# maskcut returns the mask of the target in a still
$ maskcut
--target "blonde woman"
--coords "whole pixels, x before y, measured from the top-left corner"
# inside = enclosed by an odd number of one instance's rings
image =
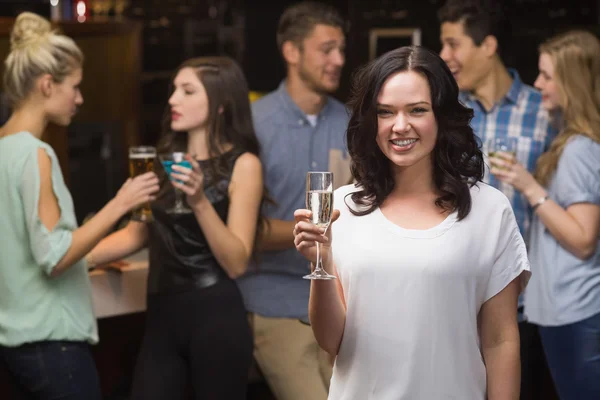
[[[573,31],[550,39],[540,46],[539,75],[534,85],[542,92],[544,107],[553,113],[562,129],[547,152],[540,157],[535,176],[530,175],[523,167],[505,155],[490,159],[493,165],[492,172],[500,179],[511,184],[526,196],[535,214],[529,252],[533,274],[525,296],[525,312],[530,322],[538,325],[544,349],[554,382],[561,399],[600,399],[600,251],[598,245],[600,229],[600,44],[597,37],[586,31]]]
[[[73,40],[52,30],[48,21],[32,13],[23,13],[17,17],[11,36],[11,51],[5,61],[3,88],[10,101],[13,113],[5,125],[0,129],[0,361],[6,364],[17,386],[27,398],[44,399],[80,399],[93,400],[101,398],[95,365],[88,344],[98,342],[98,337],[86,264],[83,258],[125,213],[150,199],[158,189],[158,178],[152,173],[127,181],[113,199],[93,218],[82,227],[77,228],[72,199],[62,177],[57,158],[52,148],[39,139],[49,122],[64,126],[68,125],[83,100],[79,87],[82,77],[83,55]]]

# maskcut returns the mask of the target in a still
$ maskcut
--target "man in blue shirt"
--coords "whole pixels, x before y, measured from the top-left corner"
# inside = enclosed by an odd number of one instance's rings
[[[277,43],[287,67],[287,77],[276,90],[253,103],[252,108],[256,133],[261,144],[265,181],[270,195],[277,204],[264,210],[271,224],[263,239],[257,265],[252,266],[247,274],[238,280],[250,317],[255,340],[255,358],[272,391],[278,400],[326,400],[331,373],[331,360],[318,346],[308,322],[308,303],[310,282],[301,278],[309,272],[309,263],[294,249],[294,210],[305,207],[306,173],[310,171],[333,171],[336,187],[351,180],[345,142],[348,114],[345,106],[329,95],[338,88],[341,71],[345,61],[344,52],[345,43],[344,22],[336,10],[325,4],[306,2],[289,7],[280,18],[277,35]]]
[[[471,123],[476,135],[482,140],[484,153],[489,139],[511,137],[517,138],[516,158],[533,173],[538,158],[547,149],[557,132],[551,125],[547,113],[541,105],[542,97],[536,89],[522,82],[516,70],[506,68],[499,54],[501,28],[505,22],[500,19],[502,12],[493,12],[472,0],[448,0],[438,13],[441,26],[442,49],[440,54],[455,77],[460,90],[460,101],[474,110],[474,117]],[[540,396],[533,391],[539,390],[539,381],[545,362],[536,326],[524,321],[521,298],[519,304],[519,325],[521,340],[521,359],[522,371],[521,400],[536,399]],[[505,194],[511,202],[521,233],[527,242],[531,216],[531,210],[526,199],[509,185],[505,185],[489,175],[489,168],[486,168],[486,180]]]

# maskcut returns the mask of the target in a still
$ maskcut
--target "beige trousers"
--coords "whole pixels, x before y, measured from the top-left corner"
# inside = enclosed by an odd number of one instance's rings
[[[254,336],[254,357],[259,366],[262,373],[273,393],[278,400],[327,400],[329,384],[332,372],[332,358],[318,346],[313,334],[311,327],[296,319],[274,318],[268,318],[251,313],[249,317]]]

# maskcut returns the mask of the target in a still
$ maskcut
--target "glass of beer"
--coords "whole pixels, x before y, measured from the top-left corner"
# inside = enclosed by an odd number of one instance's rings
[[[333,173],[329,172],[308,172],[306,184],[306,208],[312,212],[312,223],[326,231],[331,221],[333,210]],[[322,267],[321,246],[321,242],[316,242],[317,257],[314,271],[310,274],[303,277],[305,279],[312,279],[327,280],[336,279],[336,277],[327,273]]]
[[[140,175],[154,170],[154,163],[156,156],[156,148],[151,146],[135,146],[129,148],[129,163],[130,177],[133,178]],[[153,220],[150,203],[148,202],[132,212],[132,219],[137,221],[146,222],[150,222]]]

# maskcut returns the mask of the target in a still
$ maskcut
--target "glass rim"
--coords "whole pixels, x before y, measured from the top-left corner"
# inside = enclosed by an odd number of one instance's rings
[[[131,152],[138,153],[152,153],[156,154],[156,147],[154,146],[130,146],[129,149],[129,153],[133,153]]]
[[[172,161],[177,163],[182,162],[184,161],[186,156],[189,153],[180,151],[176,151],[174,152],[162,152],[157,154],[158,159],[162,162],[167,161]]]
[[[518,142],[518,138],[516,137],[492,137],[494,138],[489,138],[485,141],[489,143],[502,142]]]
[[[185,155],[189,153],[182,151],[173,151],[171,152],[162,152],[157,154],[160,156],[165,156],[177,154],[178,155]]]

